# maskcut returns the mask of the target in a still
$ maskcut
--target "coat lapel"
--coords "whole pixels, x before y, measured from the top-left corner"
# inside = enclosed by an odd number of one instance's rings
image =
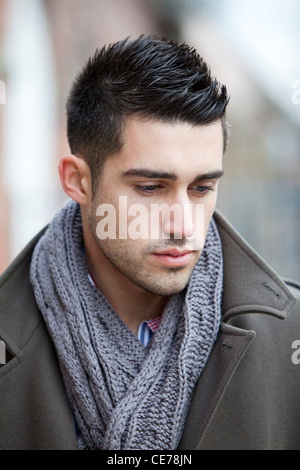
[[[232,327],[222,322],[220,331],[207,364],[197,384],[188,415],[183,435],[178,449],[194,449],[198,448],[220,402],[228,384],[246,351],[255,336],[254,331],[246,331]]]
[[[31,242],[1,278],[0,285],[1,320],[0,331],[0,338],[5,344],[7,351],[7,364],[0,366],[0,396],[9,397],[9,406],[0,406],[0,448],[11,450],[36,449],[44,450],[49,449],[74,449],[78,448],[74,425],[66,395],[55,351],[43,321],[36,305],[29,279],[29,269],[32,251],[39,236]],[[33,397],[32,386],[35,392]]]
[[[214,216],[218,226],[222,242],[224,262],[224,285],[222,303],[222,322],[219,333],[208,362],[196,386],[180,444],[178,449],[201,449],[201,442],[221,402],[227,387],[235,373],[241,361],[255,337],[255,331],[237,328],[229,324],[232,318],[242,314],[246,315],[257,313],[272,315],[283,320],[296,302],[290,291],[284,283],[278,276],[240,236],[217,211]]]

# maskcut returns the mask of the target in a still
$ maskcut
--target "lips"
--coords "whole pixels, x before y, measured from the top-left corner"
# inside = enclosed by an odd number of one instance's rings
[[[194,255],[194,251],[188,250],[181,250],[177,248],[170,248],[163,251],[152,253],[153,256],[156,261],[168,267],[183,267],[189,264],[192,260]]]
[[[154,254],[161,255],[167,255],[176,257],[181,256],[182,256],[188,253],[192,253],[194,251],[190,250],[180,250],[176,248],[171,248],[163,251],[157,252]]]

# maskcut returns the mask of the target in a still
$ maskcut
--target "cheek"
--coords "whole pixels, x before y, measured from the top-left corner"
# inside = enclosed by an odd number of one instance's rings
[[[207,231],[209,224],[214,212],[216,206],[217,198],[217,191],[215,191],[211,196],[207,202],[204,206],[204,217],[205,231]]]
[[[134,265],[137,266],[142,266],[143,264],[145,248],[141,241],[142,240],[132,240],[128,239],[124,240],[120,239],[114,240],[103,240],[97,244],[99,247],[110,261],[112,261],[115,266],[119,268],[123,271],[125,271]]]
[[[206,205],[207,207],[206,211],[212,215],[213,211],[214,212],[217,201],[218,191],[217,187],[215,190],[210,193],[210,197],[209,197]]]

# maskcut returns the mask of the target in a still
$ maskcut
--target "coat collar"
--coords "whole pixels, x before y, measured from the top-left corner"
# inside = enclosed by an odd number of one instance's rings
[[[222,242],[223,255],[224,261],[224,283],[222,303],[223,321],[227,322],[236,315],[247,313],[264,313],[272,315],[283,320],[296,302],[296,300],[284,282],[252,248],[247,243],[230,224],[220,212],[216,210],[214,217],[217,224]]]

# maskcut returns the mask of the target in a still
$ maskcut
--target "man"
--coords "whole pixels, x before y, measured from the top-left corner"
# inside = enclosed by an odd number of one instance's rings
[[[143,36],[135,40],[119,42],[96,52],[74,81],[67,103],[67,127],[71,154],[62,158],[59,167],[62,186],[71,199],[56,215],[49,225],[26,248],[2,276],[0,289],[1,309],[0,338],[6,349],[6,360],[0,371],[0,447],[4,449],[110,449],[115,450],[226,449],[297,449],[300,444],[299,367],[292,361],[293,347],[300,334],[300,316],[296,301],[300,287],[284,283],[242,239],[215,209],[219,181],[223,174],[222,160],[227,140],[226,108],[228,101],[226,89],[211,77],[208,67],[194,49],[160,38]],[[155,219],[152,208],[158,209]]]

